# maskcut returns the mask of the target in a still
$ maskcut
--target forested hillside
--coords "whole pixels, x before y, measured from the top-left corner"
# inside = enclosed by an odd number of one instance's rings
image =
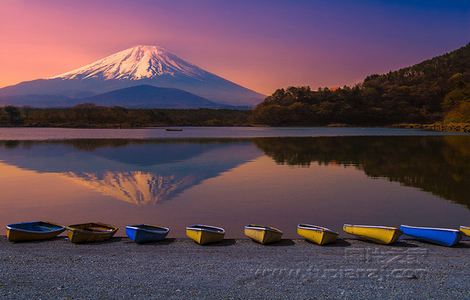
[[[452,122],[470,122],[470,43],[460,49],[406,68],[380,75],[370,75],[361,83],[352,87],[345,87],[334,90],[323,88],[313,91],[308,87],[293,87],[277,90],[262,103],[255,108],[253,115],[254,122],[272,125],[323,125],[333,123],[372,125],[384,125],[398,123],[427,123],[439,121]]]

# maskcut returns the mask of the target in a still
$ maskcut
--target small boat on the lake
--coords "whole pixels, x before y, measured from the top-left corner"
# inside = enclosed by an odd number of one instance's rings
[[[219,242],[224,239],[225,231],[223,228],[213,226],[198,224],[197,224],[186,227],[186,233],[187,237],[199,244],[202,245]]]
[[[464,226],[460,226],[460,231],[465,235],[469,237],[470,237],[470,227]]]
[[[184,130],[180,128],[179,128],[167,128],[164,130],[168,131],[179,132]]]
[[[160,241],[165,239],[168,234],[170,229],[166,227],[155,226],[149,225],[142,224],[138,225],[130,225],[126,226],[126,233],[127,237],[137,243],[147,243]]]
[[[66,226],[68,239],[73,243],[79,243],[100,242],[105,241],[111,239],[118,230],[118,228],[111,225],[100,223],[85,223],[83,224],[79,224]]]
[[[65,230],[63,226],[47,222],[41,221],[36,221],[34,222],[24,222],[20,223],[10,224],[6,226],[6,231],[7,239],[12,242],[34,241],[51,239],[57,236]]]
[[[282,239],[282,231],[278,229],[273,227],[253,224],[251,224],[244,227],[244,234],[252,240],[261,244],[268,244],[278,242]]]
[[[399,229],[395,227],[383,226],[359,225],[344,224],[343,231],[349,234],[354,235],[360,238],[380,244],[388,245],[396,242],[402,233]]]
[[[409,225],[401,225],[400,228],[402,232],[406,235],[414,238],[420,240],[427,242],[449,247],[456,245],[461,239],[462,235],[460,231],[455,229],[425,227],[407,226]]]
[[[327,228],[319,226],[307,224],[298,224],[297,229],[297,234],[301,236],[307,240],[320,245],[324,245],[335,242],[339,234]]]

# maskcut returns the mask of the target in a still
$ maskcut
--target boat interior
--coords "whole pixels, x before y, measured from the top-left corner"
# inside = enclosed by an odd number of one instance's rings
[[[30,231],[37,231],[46,232],[59,230],[63,229],[63,227],[45,222],[28,222],[24,223],[21,223],[9,225],[8,226],[15,229]]]
[[[222,228],[217,227],[213,226],[203,225],[198,224],[187,227],[190,229],[194,229],[199,230],[209,231],[221,233],[225,232],[226,231]]]
[[[165,232],[169,231],[169,229],[165,227],[155,226],[148,225],[142,224],[138,224],[140,225],[130,225],[126,227],[132,228],[144,230],[150,231],[161,232]]]

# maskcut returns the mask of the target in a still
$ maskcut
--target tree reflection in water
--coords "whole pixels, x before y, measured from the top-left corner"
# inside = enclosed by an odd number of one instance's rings
[[[370,177],[381,177],[407,186],[416,187],[441,197],[470,207],[470,136],[454,136],[432,137],[421,136],[401,137],[326,137],[304,138],[259,138],[254,140],[255,144],[267,155],[271,157],[279,164],[307,167],[314,162],[321,165],[336,164],[355,167],[363,171]]]

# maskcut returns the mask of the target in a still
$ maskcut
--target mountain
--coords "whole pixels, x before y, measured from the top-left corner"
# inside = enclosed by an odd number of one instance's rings
[[[253,106],[260,102],[264,96],[202,69],[157,46],[137,46],[114,54],[72,71],[45,79],[40,79],[21,83],[0,89],[0,99],[14,98],[20,106],[24,102],[31,102],[31,97],[37,97],[41,95],[51,95],[58,97],[79,99],[93,96],[111,91],[135,86],[148,85],[183,90],[214,102],[235,106]]]
[[[253,118],[255,122],[272,125],[323,125],[337,123],[359,125],[387,125],[399,123],[432,123],[437,121],[466,122],[470,119],[470,44],[451,52],[422,62],[412,66],[389,72],[385,74],[377,74],[368,76],[362,83],[352,87],[344,87],[334,90],[326,88],[313,91],[308,87],[292,87],[285,89],[279,89],[255,108]]]
[[[66,107],[72,105],[73,98],[65,96],[57,95],[41,94],[37,95],[32,94],[28,95],[12,95],[0,96],[0,106],[14,105],[21,106],[28,106],[41,108],[50,107]]]
[[[162,88],[149,85],[142,85],[120,89],[90,97],[72,100],[75,104],[86,103],[91,103],[103,106],[125,106],[131,108],[192,108],[196,107],[201,108],[220,108],[224,106],[201,97],[182,90],[171,88]]]

